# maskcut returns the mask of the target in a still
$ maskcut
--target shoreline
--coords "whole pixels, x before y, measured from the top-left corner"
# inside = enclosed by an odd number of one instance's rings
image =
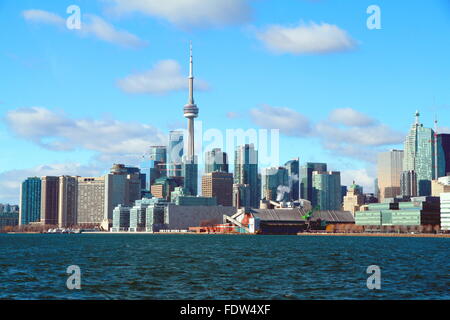
[[[343,237],[395,237],[418,238],[450,238],[450,234],[416,234],[394,233],[297,233],[289,236],[320,236]],[[90,234],[95,235],[162,235],[255,235],[255,234],[221,233],[206,233],[184,232],[165,232],[161,233],[145,232],[84,232],[86,233],[74,234],[66,234],[70,235]],[[50,233],[28,232],[11,232],[2,234],[6,234],[11,235],[30,234],[48,234]]]
[[[395,233],[299,233],[298,236],[335,236],[346,237],[344,236],[351,237],[400,237],[421,238],[450,238],[450,234],[417,234]]]

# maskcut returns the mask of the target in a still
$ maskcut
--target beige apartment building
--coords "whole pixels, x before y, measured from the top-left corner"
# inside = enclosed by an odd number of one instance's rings
[[[400,179],[403,169],[403,162],[404,154],[403,150],[391,150],[391,151],[380,153],[378,156],[377,166],[377,170],[379,193],[380,202],[383,202],[385,198],[393,198],[401,194],[400,183]]]

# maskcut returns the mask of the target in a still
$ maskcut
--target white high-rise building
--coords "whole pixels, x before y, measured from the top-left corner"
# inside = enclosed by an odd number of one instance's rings
[[[440,196],[440,208],[441,214],[440,212],[441,218],[440,217],[441,226],[441,230],[450,230],[450,193],[441,193]]]

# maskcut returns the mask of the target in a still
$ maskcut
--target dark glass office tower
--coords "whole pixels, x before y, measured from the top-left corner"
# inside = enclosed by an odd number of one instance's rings
[[[238,146],[235,152],[235,158],[234,183],[242,185],[249,185],[250,193],[250,203],[251,207],[255,208],[259,208],[260,194],[260,181],[258,177],[258,153],[255,149],[253,144],[247,144],[242,146]]]
[[[227,153],[223,152],[222,152],[220,148],[216,148],[212,150],[205,153],[205,174],[207,174],[213,172],[229,172],[229,169]]]
[[[300,178],[301,176],[300,185],[300,195],[301,199],[312,201],[313,199],[312,173],[314,171],[327,172],[327,163],[307,163],[301,167]]]
[[[450,134],[438,134],[438,166],[439,177],[450,175]]]

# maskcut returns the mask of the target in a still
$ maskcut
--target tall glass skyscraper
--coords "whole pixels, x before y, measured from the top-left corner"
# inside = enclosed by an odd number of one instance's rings
[[[401,194],[400,185],[400,178],[402,173],[403,167],[403,162],[404,154],[403,150],[391,150],[391,151],[380,153],[378,156],[377,166],[379,197],[380,202],[383,202],[385,198],[393,198]]]
[[[167,148],[166,146],[151,146],[149,151],[149,155],[145,158],[141,165],[141,169],[146,175],[146,189],[149,190],[151,189],[151,185],[155,183],[155,180],[161,177],[166,176]]]
[[[404,150],[403,171],[414,171],[417,176],[417,186],[418,196],[427,196],[431,195],[431,182],[435,177],[434,163],[435,161],[434,157],[435,153],[434,132],[431,128],[424,128],[422,123],[420,125],[419,117],[420,115],[418,111],[415,113],[416,121],[412,126],[404,144]]]
[[[271,167],[262,169],[261,180],[262,188],[261,192],[262,198],[268,200],[279,201],[288,201],[290,196],[289,179],[288,170],[283,167]]]
[[[168,172],[167,177],[177,177],[182,176],[182,165],[184,145],[184,131],[170,131],[169,136],[169,141],[167,151],[167,168]]]
[[[235,184],[245,185],[249,185],[250,193],[250,203],[251,207],[255,208],[259,208],[260,193],[260,189],[258,179],[258,153],[255,149],[253,144],[246,144],[242,146],[238,146],[235,152],[235,158],[234,181]]]
[[[300,195],[301,199],[312,201],[313,199],[312,175],[313,171],[319,171],[323,172],[327,171],[327,163],[308,163],[301,167],[300,177],[301,175],[300,186]]]
[[[41,178],[36,177],[26,179],[22,184],[21,189],[19,212],[19,225],[24,225],[28,224],[32,222],[36,222],[40,221],[41,217]]]
[[[312,175],[313,195],[313,200],[312,202],[313,206],[318,206],[322,210],[341,210],[342,206],[341,187],[341,181],[340,172],[332,172],[334,171],[326,172],[314,171]]]
[[[289,182],[290,193],[289,194],[290,201],[294,201],[299,200],[300,196],[300,190],[299,192],[300,187],[299,178],[299,159],[297,158],[298,159],[291,160],[285,163],[285,166],[288,172]]]
[[[205,174],[207,174],[213,172],[229,172],[229,169],[227,153],[223,152],[220,148],[216,148],[212,150],[205,153]]]

